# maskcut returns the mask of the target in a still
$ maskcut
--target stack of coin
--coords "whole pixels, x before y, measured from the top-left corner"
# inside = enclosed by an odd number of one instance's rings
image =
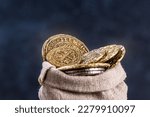
[[[96,63],[108,63],[110,64],[110,68],[113,67],[122,60],[125,54],[125,49],[122,45],[118,45],[112,44],[114,45],[110,45],[98,48],[86,53],[82,56],[81,63],[81,64],[85,63],[83,64]]]
[[[85,44],[75,37],[65,34],[60,34],[52,36],[45,41],[42,48],[42,53],[43,61],[47,61],[51,64],[55,66],[56,66],[57,69],[69,75],[76,76],[90,76],[97,75],[102,73],[106,70],[113,67],[120,62],[123,58],[125,54],[125,48],[121,45],[117,45],[115,44],[102,47],[89,51]]]
[[[92,76],[100,74],[104,72],[106,70],[103,68],[84,68],[86,69],[82,69],[68,70],[63,72],[69,75],[76,76]]]
[[[64,66],[59,68],[58,69],[69,75],[75,76],[79,75],[77,76],[92,76],[102,73],[106,70],[106,68],[110,67],[110,64],[106,63],[92,63],[90,64],[77,64],[68,66]]]

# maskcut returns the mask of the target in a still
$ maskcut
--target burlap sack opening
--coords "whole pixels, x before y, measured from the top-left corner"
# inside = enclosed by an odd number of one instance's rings
[[[93,100],[126,100],[127,98],[127,86],[124,81],[126,77],[126,74],[120,63],[113,68],[107,70],[103,73],[95,76],[71,76],[64,73],[60,71],[53,66],[48,63],[47,63],[42,65],[44,70],[42,70],[39,78],[40,83],[42,80],[42,85],[40,88],[38,95],[39,95],[39,99],[44,100],[80,100],[84,99]],[[47,68],[46,66],[47,66],[46,64],[49,64]]]

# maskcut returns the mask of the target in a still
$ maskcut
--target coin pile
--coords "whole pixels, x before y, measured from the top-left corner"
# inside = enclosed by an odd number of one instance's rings
[[[115,44],[102,47],[89,51],[85,44],[75,37],[65,34],[58,34],[53,36],[52,36],[45,41],[42,48],[42,55],[43,61],[47,61],[51,64],[55,66],[56,66],[57,69],[60,70],[69,75],[76,76],[91,76],[99,74],[104,72],[104,71],[113,67],[120,62],[123,58],[125,54],[125,48],[121,45],[117,45]]]

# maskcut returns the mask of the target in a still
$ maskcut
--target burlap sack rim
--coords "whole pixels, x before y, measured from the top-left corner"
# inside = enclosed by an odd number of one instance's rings
[[[57,88],[59,89],[71,91],[78,92],[96,92],[101,91],[108,90],[113,88],[126,79],[126,74],[120,63],[115,66],[115,67],[105,71],[104,73],[94,76],[71,76],[64,73],[55,68],[50,68],[47,72],[46,77],[45,75],[45,80],[43,84],[44,85]]]

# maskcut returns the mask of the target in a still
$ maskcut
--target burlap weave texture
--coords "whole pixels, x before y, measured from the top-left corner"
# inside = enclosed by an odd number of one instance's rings
[[[40,81],[42,86],[40,88],[38,93],[39,97],[39,99],[44,100],[84,100],[82,99],[91,100],[126,100],[127,98],[127,90],[128,88],[125,82],[124,81],[126,77],[126,74],[120,63],[114,67],[110,69],[107,70],[101,74],[94,76],[71,76],[66,74],[61,71],[60,71],[50,64],[46,62],[43,62],[43,67],[40,75],[39,80]]]

